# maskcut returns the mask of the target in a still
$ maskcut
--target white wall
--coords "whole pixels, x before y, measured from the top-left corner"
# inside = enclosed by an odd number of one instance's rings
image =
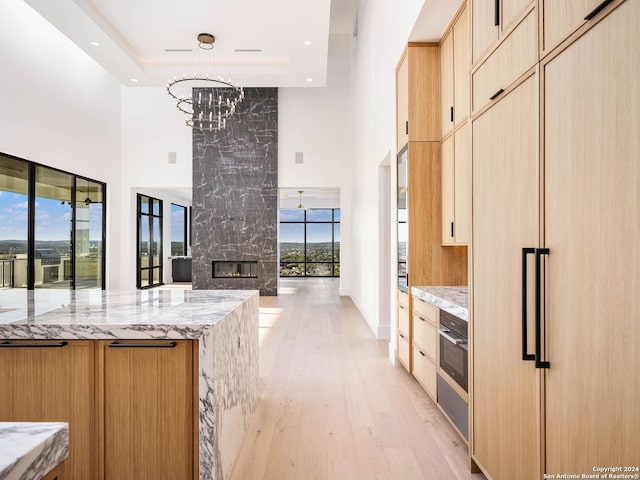
[[[170,202],[176,203],[187,207],[191,205],[192,173],[192,131],[184,124],[184,116],[175,107],[175,103],[169,96],[164,88],[132,88],[122,86],[122,180],[121,201],[124,209],[119,223],[120,233],[120,282],[123,289],[136,289],[136,193],[150,195],[162,200],[165,209],[164,222],[164,283],[171,282],[169,262],[167,258],[170,254]],[[169,164],[169,152],[176,152],[176,164]]]
[[[100,66],[23,2],[19,0],[3,0],[0,4],[0,57],[2,64],[0,79],[0,90],[2,97],[0,108],[0,151],[107,183],[107,284],[109,288],[118,288],[118,266],[117,246],[119,235],[117,224],[121,213],[120,202],[120,85]]]
[[[352,223],[351,206],[352,199],[351,180],[353,173],[353,127],[350,104],[351,54],[351,35],[330,35],[327,79],[325,88],[279,88],[279,124],[278,149],[279,188],[317,188],[328,187],[340,189],[341,224],[341,264],[340,295],[351,294],[352,268],[351,257],[352,253],[351,228]],[[303,164],[295,164],[295,152],[303,152]]]
[[[395,68],[425,0],[407,0],[403,2],[389,2],[385,0],[360,1],[358,37],[354,49],[352,70],[353,80],[352,84],[353,114],[356,127],[355,132],[354,174],[352,183],[353,201],[352,215],[353,221],[353,237],[352,266],[351,296],[374,332],[389,323],[391,332],[395,329],[395,319],[389,311],[380,311],[378,299],[382,275],[385,269],[377,261],[382,245],[378,236],[371,233],[380,231],[379,198],[381,194],[379,184],[380,166],[389,155],[393,165],[396,151],[395,138]],[[395,192],[391,194],[392,207],[391,224],[395,224]],[[395,185],[395,169],[391,168],[391,185]],[[395,284],[393,282],[388,295],[393,295]],[[392,336],[391,353],[395,348],[395,342]],[[395,272],[395,265],[391,261],[391,272]],[[395,245],[395,233],[390,240]],[[392,258],[396,249],[391,248]]]

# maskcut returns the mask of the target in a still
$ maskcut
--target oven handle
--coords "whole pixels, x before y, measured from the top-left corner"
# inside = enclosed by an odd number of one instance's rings
[[[455,345],[465,345],[467,344],[467,340],[462,338],[456,338],[448,334],[452,333],[451,330],[441,327],[439,329],[439,333],[440,335],[451,343]]]

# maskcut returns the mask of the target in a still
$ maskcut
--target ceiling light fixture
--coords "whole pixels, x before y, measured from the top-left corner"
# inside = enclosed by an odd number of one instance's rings
[[[302,209],[304,208],[302,204],[302,195],[304,191],[302,190],[298,190],[299,196],[299,204],[297,208]]]
[[[131,78],[130,81],[134,83],[137,83],[138,81],[139,80],[135,78]]]
[[[313,79],[312,78],[308,78],[307,77],[306,82],[311,83],[313,82]]]
[[[95,47],[99,47],[100,45],[101,44],[95,41],[91,41],[90,44]]]
[[[202,56],[202,58],[194,58],[193,74],[184,74],[181,79],[176,77],[167,84],[167,92],[176,102],[176,108],[186,115],[186,126],[211,131],[218,131],[226,128],[227,119],[235,113],[237,106],[245,98],[244,89],[230,80],[225,80],[220,76],[213,78],[214,63],[212,53],[204,52],[213,50],[215,38],[211,33],[200,33],[197,37],[200,49],[196,49],[196,57]],[[204,68],[204,73],[197,73],[198,68],[201,72]]]
[[[308,40],[306,41],[305,41],[302,43],[306,46],[308,46],[312,45],[312,42]]]

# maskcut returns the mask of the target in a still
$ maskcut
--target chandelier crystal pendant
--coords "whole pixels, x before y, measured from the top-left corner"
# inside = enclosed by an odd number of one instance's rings
[[[210,131],[218,131],[226,128],[228,118],[236,112],[237,105],[244,100],[244,89],[237,84],[233,84],[230,79],[225,81],[221,76],[213,79],[209,73],[195,73],[191,76],[186,74],[179,78],[175,78],[167,84],[167,92],[176,102],[177,109],[186,115],[186,125],[193,128]],[[197,37],[200,50],[207,51],[213,50],[214,36],[208,33],[200,33]],[[208,65],[212,66],[212,62],[203,62],[193,68],[203,68],[207,70]]]

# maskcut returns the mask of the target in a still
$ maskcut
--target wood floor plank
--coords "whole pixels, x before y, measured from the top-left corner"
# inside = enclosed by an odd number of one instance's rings
[[[314,278],[310,279],[281,279],[278,297],[260,297],[260,356],[261,395],[242,448],[231,475],[230,480],[351,480],[480,480],[482,475],[469,473],[466,447],[416,380],[401,367],[395,367],[388,361],[388,341],[375,339],[367,324],[349,298],[338,296],[338,279]]]

